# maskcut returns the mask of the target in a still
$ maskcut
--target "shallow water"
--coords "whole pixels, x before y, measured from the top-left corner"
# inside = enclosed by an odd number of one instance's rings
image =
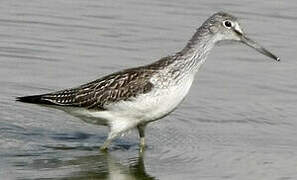
[[[282,1],[274,0],[262,2],[254,0],[221,2],[205,0],[199,1],[156,0],[148,1],[142,0],[112,1],[82,0],[48,1],[30,0],[24,1],[11,0],[1,2],[0,21],[0,158],[0,179],[160,179],[201,179],[205,180],[230,179],[245,179],[278,180],[297,179],[297,110],[297,81],[296,77],[297,65],[296,57],[297,37],[297,3],[293,0]],[[242,45],[229,45],[215,48],[199,73],[187,98],[179,108],[169,116],[150,125],[147,131],[148,148],[143,156],[138,154],[138,140],[135,132],[116,140],[111,147],[110,152],[105,154],[97,150],[107,136],[107,128],[88,124],[59,110],[13,101],[16,96],[44,93],[50,91],[75,86],[114,71],[124,68],[147,64],[182,48],[202,22],[212,14],[221,10],[225,10],[239,17],[246,32],[254,39],[281,57],[282,61],[277,63]]]

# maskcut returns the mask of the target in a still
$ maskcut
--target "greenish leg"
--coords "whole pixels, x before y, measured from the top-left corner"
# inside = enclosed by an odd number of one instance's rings
[[[141,124],[137,126],[137,127],[139,133],[140,139],[140,150],[141,152],[144,151],[145,147],[145,130],[146,124]]]

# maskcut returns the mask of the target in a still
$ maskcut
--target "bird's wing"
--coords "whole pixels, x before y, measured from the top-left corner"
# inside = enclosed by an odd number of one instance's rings
[[[75,88],[58,91],[53,93],[45,94],[40,97],[42,102],[58,105],[65,106],[70,106],[83,107],[91,109],[104,109],[107,104],[123,100],[127,100],[132,97],[149,92],[153,87],[152,83],[149,80],[153,74],[153,71],[142,69],[130,69],[124,71],[118,72]]]
[[[104,77],[91,82],[80,86],[75,88],[67,89],[55,92],[46,94],[29,96],[19,97],[16,98],[17,101],[39,104],[51,104],[63,106],[68,106],[83,107],[91,109],[106,109],[106,105],[111,103],[116,102],[123,100],[128,100],[131,98],[141,94],[147,93],[153,89],[153,85],[150,81],[151,77],[162,69],[168,66],[174,61],[177,56],[167,56],[149,65],[128,69],[108,75]]]

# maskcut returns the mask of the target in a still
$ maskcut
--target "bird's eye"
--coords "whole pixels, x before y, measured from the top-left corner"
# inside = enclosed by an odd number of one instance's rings
[[[234,25],[233,24],[231,21],[227,20],[223,22],[223,23],[226,28],[230,28]]]

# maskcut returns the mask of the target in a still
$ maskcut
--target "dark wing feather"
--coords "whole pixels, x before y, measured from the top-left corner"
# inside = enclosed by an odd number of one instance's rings
[[[149,81],[152,76],[161,69],[168,66],[174,61],[177,56],[169,56],[163,58],[156,62],[149,65],[135,68],[128,69],[115,73],[108,75],[104,77],[78,87],[41,95],[18,97],[17,100],[24,102],[42,104],[51,104],[63,106],[85,107],[91,109],[100,109],[104,110],[107,104],[123,100],[127,100],[140,94],[143,94],[148,92],[153,88],[153,84]]]
[[[149,92],[153,86],[149,81],[154,71],[147,70],[143,69],[131,69],[115,73],[89,83],[83,85],[76,88],[63,90],[52,93],[46,94],[40,96],[40,102],[51,104],[66,106],[70,106],[83,107],[91,109],[105,109],[104,106],[110,103],[119,101],[123,100],[127,100],[132,97],[136,97],[137,95]]]

